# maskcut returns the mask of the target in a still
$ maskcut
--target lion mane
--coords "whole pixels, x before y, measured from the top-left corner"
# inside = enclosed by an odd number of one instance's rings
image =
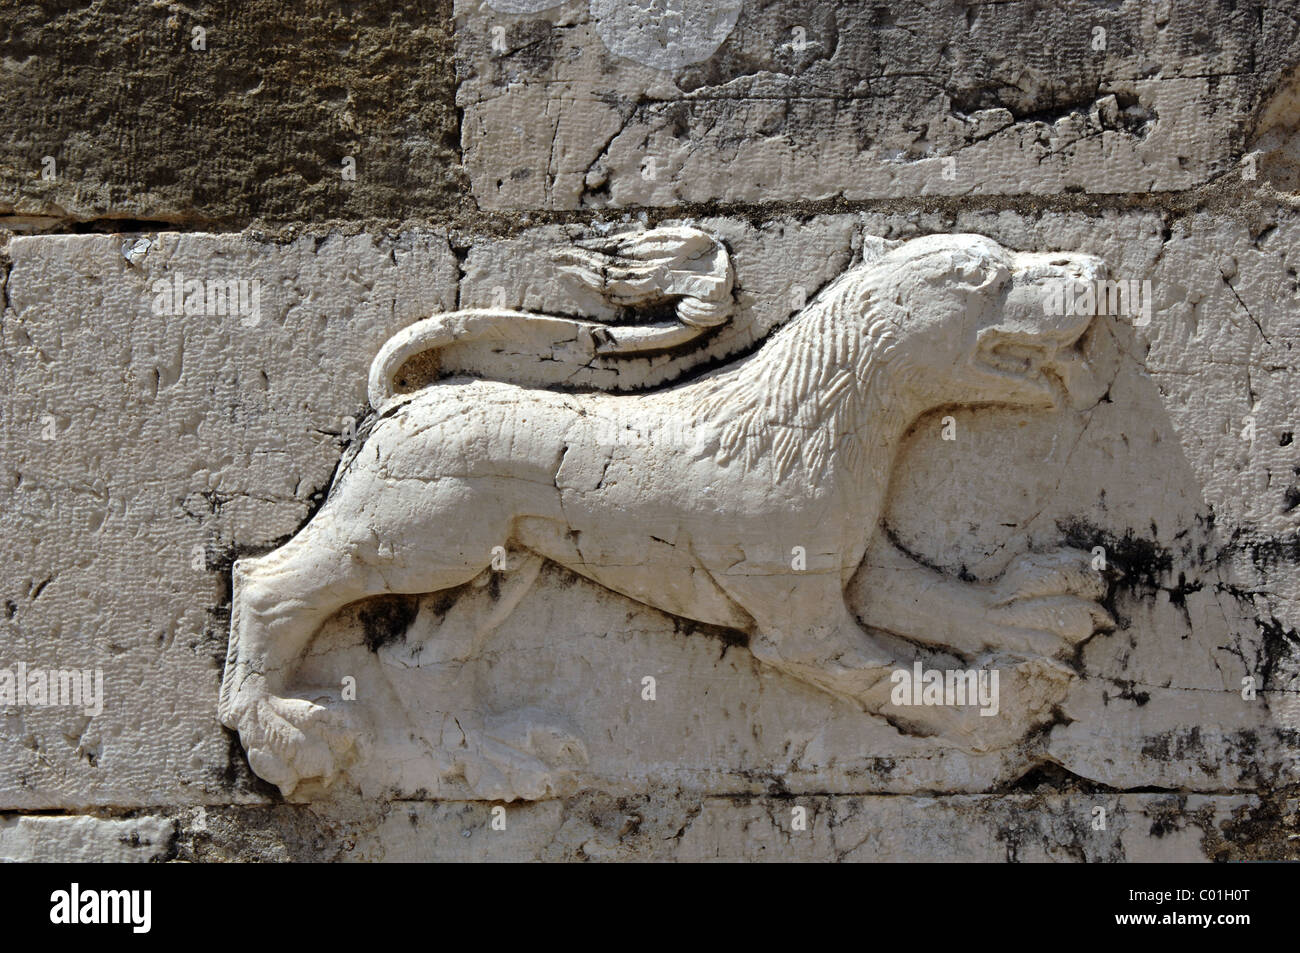
[[[970,268],[982,271],[997,263],[1000,251],[991,242],[968,250],[919,240],[850,269],[827,286],[806,308],[777,330],[755,355],[734,372],[709,380],[699,407],[700,416],[723,420],[719,440],[722,457],[750,465],[770,453],[777,477],[785,477],[800,459],[815,471],[825,469],[833,455],[839,455],[853,473],[881,461],[866,461],[860,436],[862,422],[885,410],[877,384],[884,373],[906,374],[907,357],[901,345],[906,336],[909,303],[918,290],[914,285],[917,273],[930,275],[925,291],[933,298],[953,271]],[[945,267],[937,272],[913,267],[923,258],[946,258]]]

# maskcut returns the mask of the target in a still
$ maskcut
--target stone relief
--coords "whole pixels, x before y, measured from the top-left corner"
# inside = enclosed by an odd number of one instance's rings
[[[1086,254],[1018,254],[980,235],[935,235],[903,242],[866,241],[863,255],[753,353],[658,389],[635,393],[541,389],[510,382],[511,341],[550,336],[558,343],[548,359],[572,363],[692,346],[733,314],[731,265],[721,242],[692,228],[664,228],[574,245],[555,254],[565,272],[610,300],[655,320],[605,322],[498,308],[438,313],[392,336],[375,357],[367,385],[373,412],[341,462],[324,504],[295,536],[272,553],[235,562],[230,642],[219,707],[221,722],[238,732],[253,770],[286,794],[323,785],[367,755],[373,727],[339,692],[306,688],[295,677],[319,629],[332,616],[383,596],[461,591],[463,612],[405,621],[431,651],[460,664],[485,656],[489,640],[550,563],[673,617],[735,633],[774,678],[790,677],[912,733],[956,740],[976,750],[1013,743],[1041,722],[1076,674],[1079,644],[1114,624],[1100,602],[1107,585],[1088,552],[1069,548],[1023,553],[993,582],[973,582],[930,567],[903,550],[881,524],[900,444],[922,415],[951,405],[1079,409],[1095,404],[1107,387],[1090,365],[1087,342],[1097,309],[1048,313],[1049,291],[1089,288],[1106,276],[1102,261]],[[457,738],[437,754],[478,798],[535,798],[556,794],[587,757],[561,712],[527,707],[456,719]],[[984,706],[910,705],[907,694],[937,659],[968,672]],[[440,377],[439,350],[473,340],[489,343],[483,367]],[[473,688],[459,685],[467,711],[474,711]],[[996,700],[998,671],[1007,700]]]

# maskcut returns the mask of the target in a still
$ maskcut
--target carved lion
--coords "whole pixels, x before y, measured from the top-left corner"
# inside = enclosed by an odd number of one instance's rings
[[[990,649],[1043,658],[1064,657],[1111,620],[1097,602],[1104,588],[1082,554],[1069,550],[1021,557],[996,584],[969,584],[919,565],[881,537],[881,516],[899,443],[921,414],[948,404],[993,404],[1045,408],[1099,397],[1079,344],[1093,317],[1045,315],[1042,300],[1047,282],[1093,282],[1104,275],[1098,259],[1074,254],[1021,254],[978,235],[936,235],[902,243],[841,276],[752,355],[684,383],[643,394],[568,393],[458,376],[401,395],[391,378],[412,355],[478,334],[507,335],[512,319],[572,320],[477,310],[438,315],[396,337],[376,360],[369,385],[376,410],[363,441],[342,464],[322,509],[292,540],[267,555],[235,563],[231,646],[220,701],[221,722],[238,731],[253,770],[288,793],[304,778],[329,779],[346,759],[354,739],[331,706],[285,696],[286,680],[322,622],[349,603],[385,593],[430,593],[462,585],[487,569],[499,547],[530,551],[623,595],[677,616],[741,631],[760,661],[878,713],[889,703],[890,673],[914,660],[894,649],[904,639],[967,656]],[[714,322],[727,312],[731,278],[718,279],[718,243],[672,261],[650,254],[636,277],[645,296],[671,282]],[[864,595],[857,618],[844,598],[849,582]],[[705,254],[712,263],[682,279]]]

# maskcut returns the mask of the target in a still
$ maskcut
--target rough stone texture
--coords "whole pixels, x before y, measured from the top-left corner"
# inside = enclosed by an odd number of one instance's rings
[[[918,797],[722,797],[697,800],[654,789],[638,796],[617,797],[596,793],[505,808],[505,829],[492,828],[492,806],[479,802],[396,802],[372,809],[351,805],[344,809],[223,809],[180,812],[173,852],[178,859],[259,858],[282,860],[321,858],[343,861],[653,860],[658,861],[945,861],[955,857],[976,861],[1217,861],[1292,857],[1297,837],[1294,802],[1275,807],[1250,796],[1014,792],[988,796]],[[807,829],[792,830],[795,807],[804,809]]]
[[[628,798],[597,793],[506,807],[504,830],[492,828],[492,805],[481,802],[344,803],[329,806],[183,809],[170,818],[23,817],[0,822],[0,860],[223,861],[227,860],[376,862],[609,861],[945,861],[957,856],[970,861],[1196,862],[1293,857],[1297,814],[1294,800],[1277,806],[1251,796],[1034,792],[1030,790],[986,796],[723,797],[692,800],[671,791],[654,790]],[[805,810],[806,830],[791,830],[795,807]]]
[[[1290,2],[811,3],[748,1],[667,50],[619,24],[611,3],[490,1],[410,7],[85,5],[15,7],[0,14],[0,90],[11,111],[0,139],[0,227],[0,341],[0,664],[103,670],[104,711],[0,707],[0,859],[280,860],[581,859],[1018,860],[1297,859],[1300,728],[1300,362],[1300,23]],[[619,310],[562,274],[551,253],[578,240],[661,224],[689,224],[723,241],[735,270],[735,315],[696,345],[625,361],[536,360],[540,336],[448,350],[443,373],[496,363],[529,386],[634,391],[693,376],[752,353],[835,277],[876,253],[878,240],[972,231],[1016,250],[1097,254],[1118,278],[1152,282],[1151,323],[1112,322],[1087,342],[1110,387],[1093,406],[1071,413],[957,406],[920,419],[899,451],[884,524],[902,548],[953,578],[992,580],[1030,549],[1103,546],[1115,572],[1103,601],[1119,626],[1086,642],[1058,701],[1004,672],[1004,706],[1027,714],[986,748],[903,730],[758,662],[737,633],[683,622],[548,565],[478,656],[462,666],[438,646],[467,640],[499,595],[497,584],[354,605],[329,622],[299,673],[302,684],[358,683],[353,711],[370,727],[362,757],[329,789],[307,783],[288,800],[252,772],[238,738],[216,720],[230,625],[232,562],[281,546],[317,511],[342,455],[365,435],[367,367],[389,336],[438,310],[500,308],[610,321]],[[588,760],[569,772],[508,779],[484,802],[459,739],[508,727],[519,710],[584,741]],[[176,275],[260,281],[261,317],[155,315],[151,282]],[[208,26],[208,51],[188,50],[190,25]],[[109,229],[119,219],[123,235],[21,234]],[[343,155],[358,157],[355,183],[338,175]],[[639,697],[644,675],[658,679],[654,703]],[[40,178],[42,156],[56,156],[57,179]],[[797,806],[808,808],[808,830],[790,829]],[[949,413],[959,439],[937,437]]]
[[[239,227],[256,218],[283,225],[325,218],[399,219],[456,202],[459,187],[453,79],[437,66],[449,56],[448,3],[371,3],[350,7],[327,2],[143,4],[128,1],[76,4],[6,2],[0,5],[0,98],[5,104],[5,131],[0,136],[0,226],[41,229],[114,219]],[[341,176],[345,155],[356,159],[355,182]],[[206,29],[205,50],[192,49],[194,27]],[[54,179],[42,177],[46,156],[54,158]]]
[[[337,463],[340,435],[365,407],[363,377],[344,387],[338,361],[360,368],[387,335],[429,311],[455,302],[455,260],[443,237],[413,234],[389,242],[363,235],[268,246],[240,238],[165,233],[130,262],[118,237],[14,238],[3,322],[4,375],[16,385],[3,398],[5,549],[5,656],[34,666],[105,670],[105,712],[96,719],[67,708],[7,709],[1,758],[5,809],[202,803],[247,798],[226,737],[213,726],[213,706],[227,639],[229,567],[234,556],[291,534],[313,508]],[[179,272],[190,276],[253,273],[263,282],[261,321],[246,328],[240,318],[154,316],[150,282]]]

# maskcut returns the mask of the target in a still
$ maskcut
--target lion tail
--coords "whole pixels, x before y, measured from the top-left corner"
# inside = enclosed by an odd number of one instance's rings
[[[401,368],[411,359],[424,354],[436,361],[436,352],[454,343],[494,336],[502,336],[511,324],[534,317],[528,313],[499,309],[476,309],[435,314],[406,327],[389,338],[372,361],[368,375],[367,395],[372,408],[379,410],[397,395],[396,377]]]

